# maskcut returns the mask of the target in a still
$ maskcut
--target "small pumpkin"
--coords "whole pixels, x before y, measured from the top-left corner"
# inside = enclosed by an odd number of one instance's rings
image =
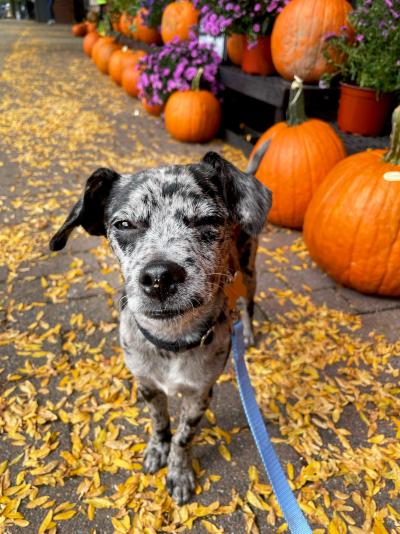
[[[95,44],[99,39],[100,37],[97,32],[90,32],[84,37],[83,42],[83,49],[84,53],[90,57],[91,57],[93,48]]]
[[[294,228],[301,228],[307,207],[318,185],[323,181],[330,170],[346,155],[343,143],[330,125],[318,119],[309,119],[305,116],[303,86],[302,81],[296,78],[291,87],[287,117],[287,121],[278,123],[273,126],[263,134],[253,149],[253,155],[267,140],[270,144],[262,158],[255,176],[272,190],[274,200],[269,215],[270,222],[282,226]]]
[[[156,116],[158,117],[164,109],[164,105],[163,104],[159,105],[152,105],[148,103],[146,99],[142,99],[141,102],[144,109],[151,115]]]
[[[395,109],[393,116],[390,150],[370,150],[352,155],[339,163],[332,169],[313,197],[306,214],[304,228],[304,240],[314,261],[338,282],[364,293],[392,296],[400,296],[400,142],[400,106]]]
[[[246,45],[246,39],[245,35],[239,34],[231,34],[227,39],[227,53],[228,57],[232,63],[238,66],[241,66],[242,62],[244,49]]]
[[[170,135],[179,141],[203,143],[212,139],[218,132],[221,122],[221,107],[219,101],[210,91],[202,90],[199,87],[203,70],[201,67],[193,80],[191,90],[183,91],[177,91],[170,96],[165,107],[165,126]]]
[[[123,71],[127,58],[131,57],[136,59],[136,54],[126,46],[121,49],[118,49],[113,52],[110,58],[108,66],[108,72],[111,78],[119,85],[121,85]]]
[[[134,19],[133,16],[126,12],[123,12],[120,17],[119,22],[119,24],[120,32],[124,35],[131,38],[132,34],[131,27],[133,24]]]
[[[188,40],[192,27],[197,25],[199,13],[191,2],[187,0],[178,0],[167,5],[162,15],[161,28],[161,34],[163,42],[167,43],[177,36],[181,40]]]
[[[135,38],[139,40],[148,44],[156,44],[160,42],[161,38],[160,34],[157,28],[149,27],[144,23],[142,15],[144,15],[148,12],[146,8],[141,8],[138,12],[134,19],[133,24],[135,28]]]
[[[93,32],[97,30],[97,26],[94,22],[88,21],[85,22],[87,33]]]
[[[295,74],[307,83],[319,81],[323,73],[330,70],[323,52],[326,35],[332,32],[339,33],[341,27],[347,24],[347,16],[351,9],[351,5],[346,0],[291,0],[283,9],[276,19],[272,31],[271,42],[272,58],[276,69],[280,75],[288,80],[292,80]]]
[[[106,42],[101,46],[96,54],[95,64],[100,71],[105,74],[108,74],[109,63],[112,55],[115,51],[119,49],[119,45],[113,42]]]
[[[72,26],[72,32],[75,37],[81,37],[85,36],[87,32],[87,28],[86,23],[77,23]]]
[[[99,37],[99,38],[94,44],[92,48],[92,52],[91,55],[92,59],[96,65],[97,56],[102,46],[108,43],[113,43],[114,41],[113,37],[109,36],[105,36],[103,37]]]
[[[140,77],[140,71],[137,65],[125,68],[122,74],[122,86],[128,95],[133,97],[137,97],[139,92],[138,85]]]

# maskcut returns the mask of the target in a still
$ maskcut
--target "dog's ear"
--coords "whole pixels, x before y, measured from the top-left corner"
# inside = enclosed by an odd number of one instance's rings
[[[82,198],[75,204],[64,223],[50,241],[49,247],[53,251],[57,251],[64,248],[73,229],[81,225],[90,235],[105,235],[104,212],[106,203],[113,185],[120,175],[110,169],[104,168],[99,168],[88,178]]]
[[[233,165],[218,154],[214,152],[208,152],[204,157],[202,161],[212,167],[216,172],[221,183],[225,202],[233,221],[237,223],[243,231],[251,235],[257,235],[262,231],[265,221],[272,204],[272,192],[260,182],[251,174],[242,172]]]

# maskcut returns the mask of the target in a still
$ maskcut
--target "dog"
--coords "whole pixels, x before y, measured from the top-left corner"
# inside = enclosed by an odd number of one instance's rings
[[[258,235],[262,230],[272,202],[272,193],[252,175],[263,153],[261,149],[250,162],[247,172],[242,172],[215,152],[208,152],[200,163],[148,169],[133,175],[121,175],[110,169],[100,168],[88,178],[82,198],[76,203],[62,226],[50,240],[50,249],[56,251],[64,248],[73,229],[81,225],[89,234],[106,236],[122,270],[125,283],[125,291],[120,317],[120,340],[127,366],[137,380],[138,389],[149,408],[152,421],[152,434],[144,454],[144,471],[152,474],[167,464],[167,490],[178,504],[188,503],[195,486],[189,446],[196,428],[209,404],[213,386],[225,367],[230,351],[231,321],[224,286],[240,268],[249,293],[241,301],[247,345],[252,342],[251,322],[255,285],[254,266]],[[171,433],[167,399],[179,395],[181,399],[180,419],[175,434]]]

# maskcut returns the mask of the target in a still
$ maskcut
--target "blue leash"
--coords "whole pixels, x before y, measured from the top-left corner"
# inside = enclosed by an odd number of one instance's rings
[[[236,375],[242,404],[252,433],[269,479],[278,502],[290,530],[292,534],[312,534],[312,531],[298,504],[296,499],[288,483],[272,444],[255,398],[254,393],[247,370],[244,358],[245,352],[242,321],[238,321],[233,324],[232,345]]]

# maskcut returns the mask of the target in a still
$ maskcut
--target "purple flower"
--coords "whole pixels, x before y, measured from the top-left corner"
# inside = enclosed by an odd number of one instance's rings
[[[356,37],[356,40],[359,42],[363,42],[364,40],[364,35],[360,34],[359,33]]]

